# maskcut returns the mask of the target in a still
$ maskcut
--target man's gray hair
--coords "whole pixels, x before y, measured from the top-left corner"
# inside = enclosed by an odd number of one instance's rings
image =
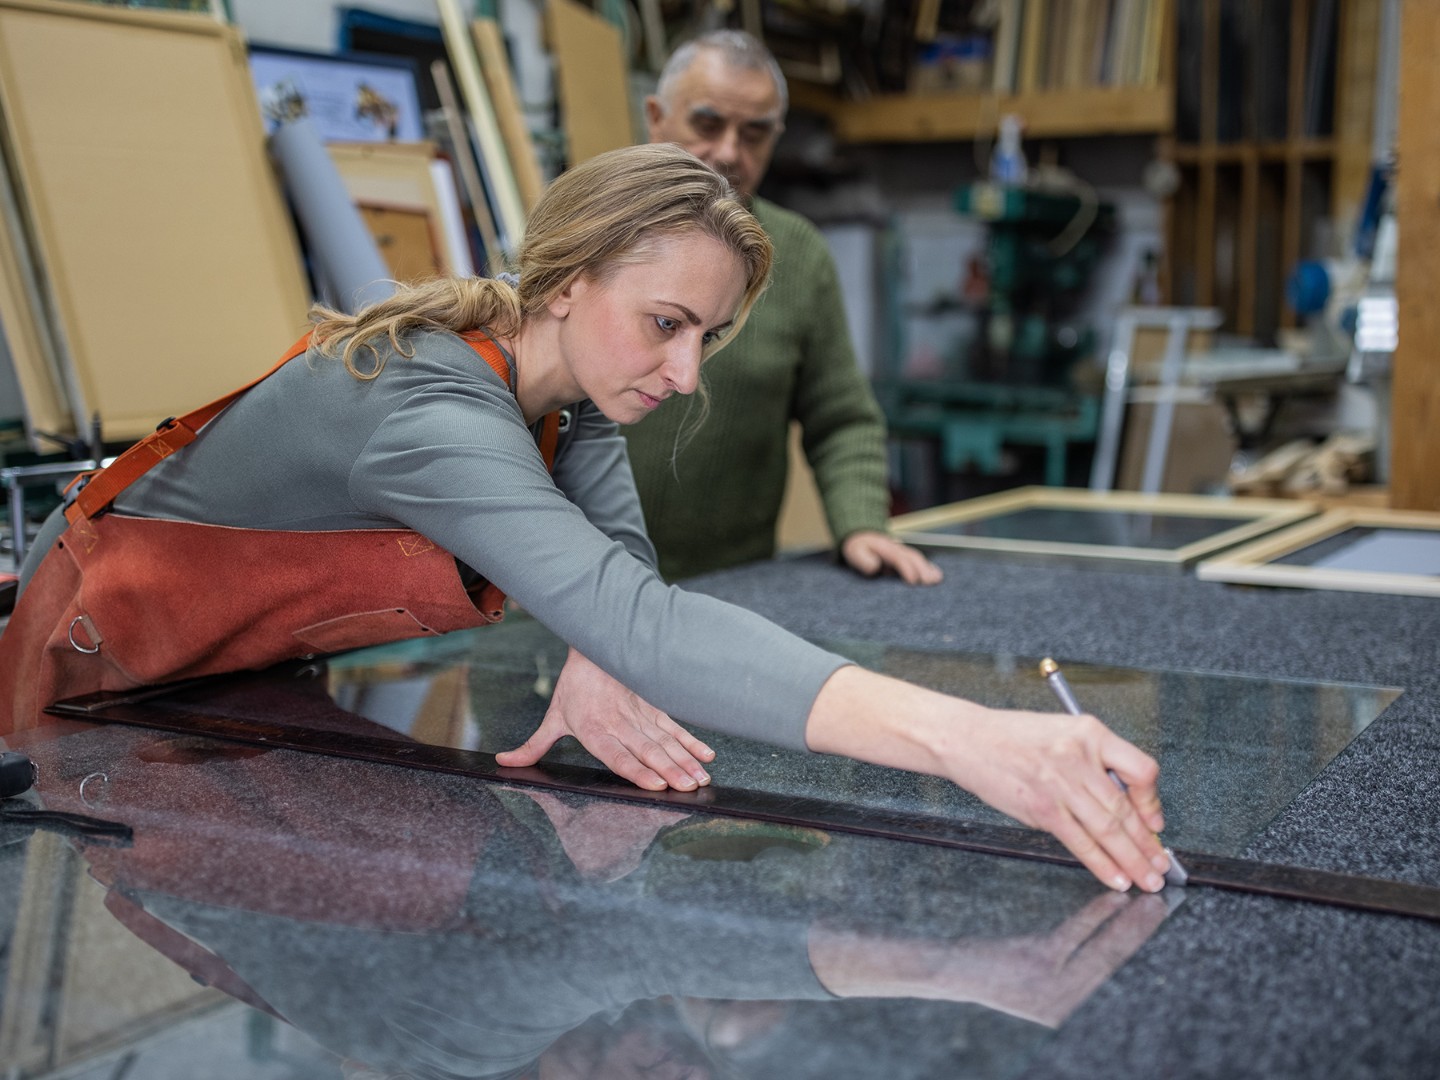
[[[745,70],[763,71],[770,75],[777,90],[780,101],[780,112],[782,119],[788,108],[788,89],[785,77],[772,53],[755,37],[742,30],[723,29],[706,33],[679,46],[669,57],[658,79],[656,95],[667,111],[672,103],[671,93],[679,76],[687,70],[701,50],[718,50],[730,66]]]

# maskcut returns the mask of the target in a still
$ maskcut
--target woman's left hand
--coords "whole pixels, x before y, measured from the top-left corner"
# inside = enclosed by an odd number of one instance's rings
[[[557,681],[549,709],[540,726],[521,747],[495,755],[498,764],[507,768],[534,765],[561,737],[572,736],[614,773],[643,788],[657,791],[672,788],[689,792],[711,781],[702,763],[714,760],[714,751],[572,648]]]

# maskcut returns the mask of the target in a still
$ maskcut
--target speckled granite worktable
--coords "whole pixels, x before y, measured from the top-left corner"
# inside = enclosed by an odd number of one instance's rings
[[[806,635],[835,633],[919,647],[1058,656],[1095,663],[1296,679],[1352,681],[1401,687],[1406,692],[1255,839],[1244,854],[1272,861],[1440,885],[1440,600],[1220,585],[1178,576],[1019,564],[975,556],[940,556],[947,578],[942,594],[920,600],[895,581],[858,582],[819,561],[758,567],[707,581],[708,592],[759,611]],[[1087,1001],[1033,1058],[1025,1075],[1037,1077],[1440,1077],[1440,925],[1195,889],[1165,929]]]
[[[43,762],[47,805],[125,819],[137,829],[132,849],[82,845],[79,857],[48,835],[0,844],[0,928],[11,939],[0,1056],[11,1061],[93,1060],[97,1079],[133,1054],[135,1075],[284,1078],[370,1075],[469,1076],[758,1077],[1428,1077],[1440,1073],[1440,925],[1198,888],[1169,899],[1112,897],[1079,871],[881,840],[725,824],[718,819],[571,796],[555,799],[459,778],[113,727],[63,724],[11,740]],[[1134,724],[1153,701],[1170,713],[1237,700],[1236,733],[1263,721],[1265,737],[1235,744],[1213,730],[1154,739],[1174,798],[1175,829],[1198,848],[1440,886],[1440,600],[1208,585],[1189,576],[1014,563],[996,557],[940,554],[948,580],[931,591],[857,578],[820,557],[755,566],[692,583],[892,671],[942,671],[946,655],[969,654],[958,678],[983,682],[1052,654],[1077,671],[1082,702]],[[483,659],[418,675],[403,649],[374,665],[332,664],[328,697],[289,685],[331,726],[333,703],[382,723],[388,708],[431,730],[456,723],[453,707],[494,676]],[[846,764],[778,760],[770,783],[941,812],[984,814],[931,781],[909,788]],[[149,970],[136,949],[227,991],[195,1003]],[[716,782],[759,784],[770,755],[735,745]],[[522,625],[486,640],[525,656],[522,692],[547,671]],[[129,1025],[102,1016],[127,977],[151,997]],[[231,711],[305,713],[256,694]],[[77,914],[37,919],[47,887]],[[1311,713],[1360,731],[1313,737]],[[509,715],[522,727],[537,706],[518,692]],[[494,750],[511,732],[483,729],[470,745]],[[1248,798],[1255,776],[1276,776],[1266,799]]]

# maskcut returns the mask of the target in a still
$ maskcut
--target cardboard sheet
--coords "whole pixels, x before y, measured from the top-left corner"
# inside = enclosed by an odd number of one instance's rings
[[[555,60],[557,83],[568,147],[567,162],[572,167],[608,150],[631,145],[636,142],[628,91],[627,67],[620,32],[613,24],[572,0],[551,0],[546,4],[548,37]]]

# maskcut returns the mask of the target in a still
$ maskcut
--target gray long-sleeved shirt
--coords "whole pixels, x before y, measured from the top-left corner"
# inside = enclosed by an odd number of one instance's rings
[[[236,527],[302,531],[405,526],[426,536],[507,594],[563,639],[648,701],[681,721],[803,749],[805,719],[822,684],[845,660],[797,638],[751,612],[667,585],[658,578],[619,428],[586,401],[573,409],[575,431],[562,444],[552,475],[546,468],[511,390],[460,337],[439,332],[414,335],[414,357],[386,352],[384,372],[372,381],[357,380],[338,360],[313,356],[293,360],[230,406],[185,450],[159,463],[115,501],[118,512]],[[37,557],[58,531],[49,527],[36,546]]]

